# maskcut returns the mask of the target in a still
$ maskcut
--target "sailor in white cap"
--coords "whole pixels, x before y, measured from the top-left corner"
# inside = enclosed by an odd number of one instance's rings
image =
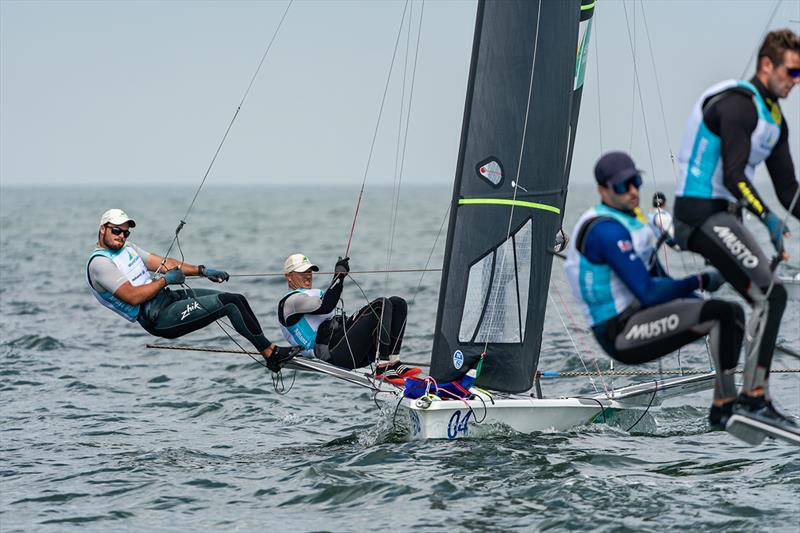
[[[302,355],[311,358],[317,358],[343,368],[352,369],[366,366],[375,361],[376,351],[379,359],[375,374],[378,378],[399,380],[419,373],[420,369],[400,364],[399,355],[406,321],[407,307],[405,300],[396,296],[375,299],[348,319],[336,314],[336,308],[342,293],[344,279],[350,271],[349,258],[339,259],[335,266],[333,279],[326,290],[312,288],[313,272],[319,271],[319,267],[301,253],[289,255],[284,264],[284,272],[290,290],[278,304],[278,315],[281,331],[288,342],[303,349]]]
[[[186,276],[202,276],[216,283],[226,282],[230,278],[226,272],[201,265],[193,265],[171,258],[165,259],[147,251],[128,240],[132,228],[136,227],[136,222],[121,209],[109,209],[101,215],[97,244],[86,263],[86,281],[92,293],[100,303],[131,322],[137,321],[147,331],[153,335],[165,338],[175,338],[200,329],[223,317],[227,317],[238,332],[252,343],[264,357],[269,368],[276,372],[300,350],[278,347],[267,339],[247,301],[242,295],[206,289],[169,289],[168,285],[182,285]],[[163,274],[153,280],[150,273]]]

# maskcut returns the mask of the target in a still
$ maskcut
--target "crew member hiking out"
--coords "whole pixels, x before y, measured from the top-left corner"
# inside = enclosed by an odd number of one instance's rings
[[[164,259],[128,241],[130,230],[136,226],[135,221],[120,209],[109,209],[101,217],[96,247],[89,257],[86,268],[86,281],[91,291],[100,303],[131,322],[137,321],[146,331],[155,336],[172,339],[205,327],[219,319],[227,317],[237,332],[247,339],[265,359],[267,367],[275,373],[300,350],[276,346],[265,337],[257,319],[243,295],[206,289],[172,290],[167,286],[184,284],[186,275],[200,275],[218,284],[230,278],[226,272],[201,265],[194,266],[171,258]],[[152,279],[150,273],[159,271],[160,267],[166,270],[160,278]]]
[[[352,316],[346,319],[335,312],[341,297],[344,279],[350,271],[349,258],[340,259],[336,264],[333,278],[328,288],[324,290],[312,288],[313,272],[319,271],[319,267],[302,254],[292,254],[285,260],[284,269],[289,291],[278,304],[278,315],[281,331],[288,342],[303,349],[302,355],[309,358],[317,358],[334,365],[348,369],[361,368],[373,363],[377,351],[379,358],[375,372],[375,377],[388,380],[400,380],[420,373],[420,369],[403,365],[399,358],[407,316],[407,305],[404,299],[396,296],[375,299]]]
[[[594,168],[601,202],[587,210],[579,219],[572,233],[565,268],[573,293],[582,306],[598,342],[611,357],[625,364],[640,364],[654,360],[707,335],[717,374],[709,422],[713,429],[724,428],[737,395],[734,375],[743,338],[744,313],[738,304],[715,299],[703,300],[696,296],[695,290],[715,291],[724,283],[718,272],[713,270],[679,279],[669,278],[655,257],[655,236],[646,221],[636,215],[642,178],[632,159],[624,152],[609,152],[601,157]]]
[[[748,81],[729,80],[718,83],[705,91],[696,102],[686,123],[679,159],[679,178],[676,191],[675,211],[676,240],[681,249],[694,251],[706,258],[754,309],[757,320],[764,320],[762,334],[756,337],[746,360],[743,393],[737,406],[744,413],[778,423],[788,422],[773,406],[769,396],[768,378],[781,320],[787,301],[787,292],[775,275],[768,259],[752,235],[741,222],[741,207],[747,209],[765,225],[778,259],[788,259],[783,240],[789,234],[786,225],[766,204],[752,183],[757,164],[764,162],[781,203],[795,217],[800,219],[800,205],[797,201],[798,184],[790,154],[788,126],[778,103],[800,80],[800,38],[789,29],[768,33],[759,49],[755,76]]]

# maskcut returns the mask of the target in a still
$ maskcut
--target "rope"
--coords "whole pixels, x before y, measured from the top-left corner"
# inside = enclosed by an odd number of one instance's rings
[[[238,351],[225,348],[219,348],[203,346],[181,345],[155,344],[146,344],[145,347],[151,349],[173,350],[180,351],[190,351],[214,353],[221,353],[239,355],[260,355],[258,352],[244,350],[242,351]],[[429,364],[423,363],[408,362],[408,364],[425,367],[429,367]]]
[[[223,146],[256,79],[273,44],[294,0],[289,0],[281,18],[263,54],[255,71],[252,76],[244,94],[231,119],[219,144],[208,166],[187,210],[177,227],[172,241],[163,257],[162,262],[157,271],[163,267],[168,257],[170,252],[178,239],[178,235],[187,222],[190,213],[200,192],[203,187],[218,156]]]
[[[369,274],[394,273],[442,272],[442,268],[427,268],[427,264],[425,268],[397,269],[384,269],[374,270],[352,271],[349,274]],[[282,277],[286,275],[282,272],[263,272],[261,273],[252,273],[230,274],[230,277]],[[320,271],[322,272],[316,272],[317,275],[333,275],[335,272]]]
[[[642,107],[642,122],[644,130],[646,143],[647,146],[651,169],[653,173],[653,181],[657,189],[657,181],[653,156],[646,116],[644,111],[645,109],[639,77],[635,54],[635,35],[631,36],[630,24],[628,22],[628,12],[624,1],[623,8],[625,13],[627,33],[632,55],[634,75],[634,87],[638,93],[641,109]],[[634,2],[634,18],[635,16],[635,8],[636,4]],[[635,19],[634,21],[634,33],[635,31]]]
[[[580,361],[589,378],[589,380],[596,392],[599,392],[593,376],[595,374],[589,372],[588,368],[584,360],[581,352],[562,316],[561,312],[555,303],[550,292],[548,296],[553,303],[554,307],[563,326],[578,355]],[[598,373],[602,380],[602,373]],[[554,288],[558,291],[557,287]]]
[[[358,198],[355,212],[344,256],[348,256],[353,235],[368,174],[374,150],[376,140],[388,91],[395,60],[409,2],[406,0],[399,28],[397,34],[389,71],[380,105],[378,116],[374,130],[368,157]]]
[[[157,344],[146,344],[145,348],[167,350],[233,354],[238,355],[261,355],[256,352],[246,351],[237,351],[228,349],[202,346]],[[552,379],[559,378],[574,378],[594,376],[595,372],[587,371],[540,371],[536,373],[542,378]],[[616,370],[604,372],[606,377],[629,377],[658,375],[658,370]],[[707,374],[709,370],[701,369],[669,369],[660,371],[665,375],[698,375]],[[770,373],[782,373],[787,374],[800,373],[800,368],[779,368],[770,370]],[[431,365],[409,361],[408,364],[427,367]],[[743,369],[739,368],[734,371],[738,374],[743,373]]]
[[[411,33],[411,21],[413,17],[409,16],[409,28],[407,37],[406,54],[403,82],[403,92],[401,100],[400,120],[398,124],[398,140],[396,149],[395,172],[395,187],[393,191],[392,219],[390,225],[390,235],[388,246],[386,268],[390,268],[394,239],[396,232],[399,207],[400,189],[404,172],[404,166],[412,107],[421,34],[425,3],[423,0],[419,20],[412,71],[408,108],[406,112],[405,132],[402,144],[402,153],[400,149],[400,136],[402,128],[403,106],[405,98],[405,81],[408,59],[408,50]],[[399,175],[397,173],[397,166],[398,152],[400,151]],[[388,273],[385,280],[385,286],[388,285]]]
[[[762,39],[766,34],[768,29],[771,25],[780,5],[782,4],[782,0],[776,0],[771,14],[763,28],[761,32]],[[739,79],[745,79],[746,75],[751,63],[755,58],[758,48],[753,48],[753,51],[747,62],[741,75]]]

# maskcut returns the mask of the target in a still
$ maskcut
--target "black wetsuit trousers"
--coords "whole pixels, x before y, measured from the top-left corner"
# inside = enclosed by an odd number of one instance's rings
[[[165,288],[143,306],[138,319],[143,328],[151,334],[160,337],[171,339],[176,338],[205,327],[219,319],[227,317],[236,331],[244,337],[260,352],[267,348],[271,343],[264,335],[257,319],[244,296],[240,294],[228,293],[207,289],[175,290]]]
[[[726,399],[736,396],[734,377],[744,334],[744,312],[738,304],[721,300],[703,300],[695,298],[675,300],[636,311],[622,314],[593,328],[597,340],[611,357],[625,364],[640,364],[654,360],[707,335],[717,371],[717,382],[714,399]]]
[[[345,321],[345,327],[334,331],[329,342],[330,356],[329,362],[343,368],[352,369],[366,366],[373,362],[377,351],[381,360],[389,360],[390,356],[400,353],[407,315],[407,305],[404,299],[396,296],[388,298],[380,298],[373,301]]]
[[[787,302],[787,292],[770,268],[769,261],[752,235],[735,216],[726,212],[716,212],[688,235],[688,249],[704,256],[722,275],[731,286],[749,302],[756,312],[762,313],[763,324],[759,324],[763,329],[760,335],[754,331],[749,333],[756,339],[757,345],[752,346],[745,365],[744,386],[746,390],[761,386],[765,388],[782,318]],[[766,294],[771,283],[773,288]]]

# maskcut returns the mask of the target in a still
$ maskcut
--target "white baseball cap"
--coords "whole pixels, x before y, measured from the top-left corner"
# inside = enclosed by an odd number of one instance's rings
[[[126,223],[128,223],[130,227],[135,227],[135,221],[124,212],[123,210],[114,208],[106,211],[101,215],[100,225],[110,224],[119,225]]]
[[[298,253],[290,255],[285,261],[284,266],[284,273],[286,274],[294,272],[307,272],[309,269],[314,272],[319,271],[319,267],[309,261],[309,260],[305,255]]]

